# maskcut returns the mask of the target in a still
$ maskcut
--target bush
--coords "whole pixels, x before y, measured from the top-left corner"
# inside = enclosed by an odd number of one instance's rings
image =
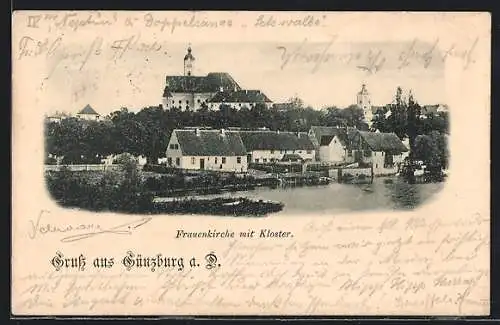
[[[144,186],[137,174],[131,169],[125,170],[124,175],[119,175],[110,172],[106,172],[100,181],[96,183],[92,182],[89,176],[85,174],[77,174],[63,169],[60,171],[46,176],[48,190],[55,200],[63,206],[73,207],[77,207],[94,211],[102,211],[104,210],[131,213],[149,211],[151,208],[153,196],[146,191]]]

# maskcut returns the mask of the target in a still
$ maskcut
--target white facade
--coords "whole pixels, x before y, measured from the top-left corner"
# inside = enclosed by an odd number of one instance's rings
[[[278,161],[282,160],[285,154],[297,154],[304,160],[314,160],[315,156],[315,150],[254,150],[249,153],[251,162],[256,163],[269,163]]]
[[[193,110],[195,111],[200,109],[204,102],[209,108],[208,101],[215,93],[192,93],[186,92],[184,93],[172,93],[171,96],[165,97],[163,99],[163,107],[167,109],[174,108],[178,108],[183,111],[188,110]]]
[[[358,107],[362,109],[364,113],[364,119],[368,124],[371,127],[373,116],[371,100],[370,95],[366,88],[366,84],[363,84],[360,92],[358,92],[357,97],[357,103]]]
[[[231,107],[234,109],[239,110],[244,107],[246,107],[250,109],[254,107],[256,103],[252,102],[210,102],[208,107],[212,110],[218,110],[221,104],[222,105],[226,105]],[[273,104],[268,102],[264,102],[266,103],[261,103],[263,104],[269,109],[271,108]]]
[[[336,163],[345,161],[346,157],[346,149],[337,136],[335,136],[330,143],[326,146],[320,146],[319,151],[319,160],[322,162],[332,162]]]
[[[201,156],[183,155],[181,147],[177,139],[176,133],[173,132],[166,151],[166,159],[162,160],[166,162],[167,166],[189,170],[208,170],[215,171],[238,172],[246,172],[248,169],[248,165],[246,156]]]
[[[386,157],[387,153],[383,152],[372,152],[370,159],[365,159],[365,162],[371,162],[373,167],[373,171],[374,175],[385,175],[397,173],[399,171],[399,167],[403,160],[404,159],[403,154],[392,155],[392,164],[388,165],[385,164]]]
[[[94,121],[98,121],[100,118],[100,116],[96,114],[76,114],[76,117],[85,120]]]

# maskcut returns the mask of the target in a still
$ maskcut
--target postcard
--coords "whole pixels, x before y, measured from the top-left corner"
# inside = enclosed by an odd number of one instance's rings
[[[145,11],[18,11],[13,14],[12,201],[12,312],[13,316],[180,315],[488,315],[490,310],[490,77],[491,19],[489,12],[363,12]]]

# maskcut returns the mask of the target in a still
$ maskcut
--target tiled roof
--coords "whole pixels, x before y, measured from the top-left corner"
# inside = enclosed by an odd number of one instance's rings
[[[400,152],[404,152],[408,151],[408,149],[397,136],[396,134],[392,133],[371,132],[363,131],[358,131],[361,136],[373,151],[385,151]]]
[[[271,102],[271,100],[263,93],[259,90],[240,90],[238,91],[218,92],[208,101],[214,103],[228,102],[232,103],[236,102],[245,103],[259,103]]]
[[[93,115],[99,115],[88,103],[82,110],[78,112],[78,114]]]
[[[314,150],[314,146],[309,136],[305,133],[300,133],[300,137],[296,133],[286,132],[262,131],[241,131],[240,134],[247,151],[260,150]]]
[[[313,132],[318,145],[321,145],[321,142],[327,140],[322,140],[322,137],[327,136],[331,136],[330,141],[334,136],[338,135],[345,135],[345,128],[340,127],[322,126],[311,126],[311,132]],[[356,129],[350,127],[347,129],[350,134]],[[346,139],[345,136],[342,140]]]
[[[190,156],[246,156],[246,150],[244,145],[238,132],[226,131],[225,130],[223,135],[220,130],[199,130],[199,135],[196,134],[196,130],[174,130],[178,140],[182,154]]]
[[[217,73],[213,72],[208,74],[207,76],[166,76],[166,86],[164,90],[164,97],[173,93],[186,92],[209,93],[215,93],[220,91],[220,87],[227,91],[241,90],[241,88],[229,73]]]
[[[353,146],[351,141],[354,137],[354,136],[357,132],[357,130],[353,128],[349,128],[346,132],[346,128],[334,128],[336,129],[336,133],[334,134],[321,136],[320,142],[320,146],[326,146],[330,145],[331,141],[336,137],[338,138],[341,144],[349,149]]]

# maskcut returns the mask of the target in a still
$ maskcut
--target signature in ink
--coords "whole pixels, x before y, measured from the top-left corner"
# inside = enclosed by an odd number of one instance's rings
[[[134,230],[146,224],[152,220],[152,217],[144,217],[138,220],[126,223],[106,229],[79,234],[68,236],[61,239],[61,242],[72,242],[76,241],[90,238],[94,237],[98,235],[106,234],[129,235],[131,235]]]

